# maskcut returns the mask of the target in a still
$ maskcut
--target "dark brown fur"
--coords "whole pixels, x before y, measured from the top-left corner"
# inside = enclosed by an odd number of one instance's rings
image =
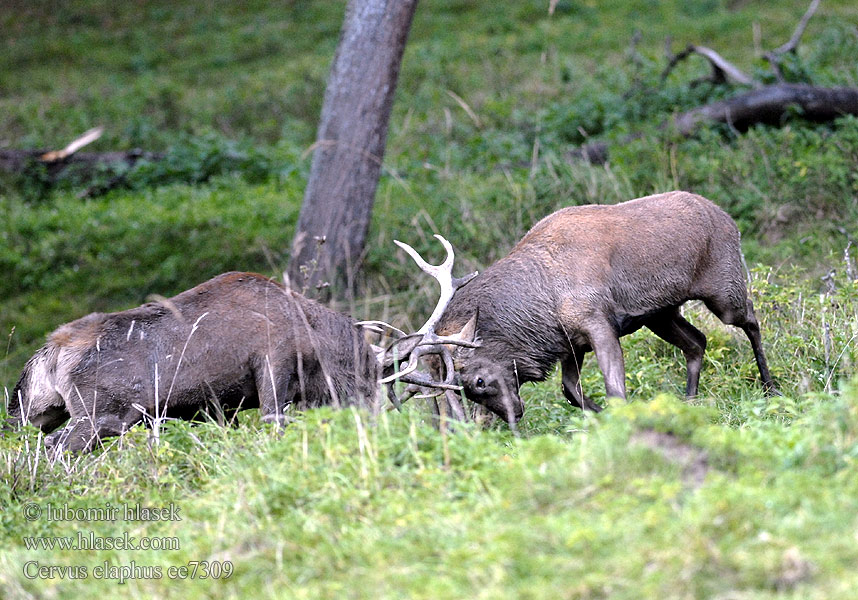
[[[379,366],[374,354],[350,318],[334,312],[262,276],[249,273],[225,273],[169,299],[110,314],[94,313],[60,327],[49,336],[48,343],[29,360],[13,393],[9,409],[12,425],[27,421],[50,433],[70,418],[68,427],[49,436],[49,441],[74,450],[90,450],[99,438],[119,434],[142,419],[163,416],[190,419],[202,414],[223,415],[245,408],[259,407],[265,420],[282,421],[286,407],[304,408],[330,404],[376,401]]]
[[[601,410],[580,390],[579,373],[584,354],[594,349],[609,396],[626,397],[625,374],[619,338],[644,326],[683,351],[687,360],[687,395],[696,395],[706,337],[680,315],[680,306],[689,299],[700,299],[722,322],[743,328],[751,342],[765,389],[773,391],[753,306],[747,295],[738,229],[726,213],[707,199],[685,192],[669,192],[613,205],[592,205],[564,208],[538,222],[508,254],[455,294],[438,325],[437,333],[478,340],[480,349],[456,349],[458,370],[466,395],[513,423],[524,413],[518,390],[524,382],[544,380],[558,361],[562,364],[564,394],[573,405],[594,410]]]

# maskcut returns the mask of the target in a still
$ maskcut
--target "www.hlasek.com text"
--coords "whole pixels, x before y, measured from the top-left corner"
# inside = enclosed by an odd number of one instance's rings
[[[61,550],[82,551],[115,550],[163,550],[174,551],[180,549],[180,540],[176,537],[160,536],[132,536],[127,531],[117,536],[100,536],[91,531],[79,531],[73,536],[23,536],[22,540],[27,550]]]

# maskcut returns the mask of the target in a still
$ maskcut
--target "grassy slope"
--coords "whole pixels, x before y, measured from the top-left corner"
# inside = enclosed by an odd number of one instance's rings
[[[840,255],[858,212],[858,121],[818,128],[793,119],[784,129],[759,128],[740,138],[714,131],[680,143],[652,131],[665,113],[723,93],[703,85],[690,91],[684,83],[706,72],[704,64],[688,63],[657,89],[664,37],[711,45],[748,70],[762,67],[753,57],[752,23],[760,23],[764,48],[787,39],[804,2],[740,3],[731,11],[721,2],[561,2],[550,19],[544,2],[496,3],[449,1],[421,4],[406,55],[367,262],[367,296],[349,307],[350,312],[417,322],[436,293],[428,283],[415,290],[413,266],[389,250],[394,236],[434,252],[429,234],[439,230],[455,242],[463,270],[496,260],[539,216],[570,202],[607,202],[680,186],[702,192],[726,207],[739,221],[755,273],[754,293],[773,369],[787,396],[770,400],[759,395],[747,343],[696,306],[688,312],[710,338],[700,400],[688,405],[658,394],[680,394],[683,376],[680,355],[643,331],[624,342],[632,403],[590,419],[564,405],[557,380],[524,389],[528,410],[519,440],[503,428],[446,437],[428,427],[419,406],[370,426],[366,414],[311,412],[279,437],[250,418],[239,431],[171,424],[153,448],[139,430],[118,449],[64,465],[33,464],[37,434],[0,438],[1,514],[0,596],[248,597],[506,596],[513,597],[844,597],[858,589],[854,573],[858,393],[828,394],[854,373],[857,304]],[[109,127],[96,149],[141,147],[172,152],[167,172],[143,171],[128,189],[82,203],[73,187],[45,195],[37,180],[0,182],[1,330],[10,340],[0,379],[8,387],[48,330],[85,312],[134,306],[151,293],[169,295],[224,270],[239,268],[276,273],[282,266],[302,193],[309,146],[344,5],[332,2],[261,3],[239,11],[232,2],[191,9],[165,2],[113,3],[79,1],[45,9],[30,4],[0,14],[6,61],[0,64],[0,140],[16,147],[56,147],[97,122]],[[799,63],[820,83],[858,85],[858,38],[850,27],[858,18],[853,3],[829,1],[810,24]],[[69,565],[178,565],[190,560],[231,560],[237,571],[226,581],[178,584],[163,580],[62,582],[24,580],[20,571],[27,560]],[[108,501],[181,506],[183,521],[170,524],[25,522],[20,513],[27,502],[97,508]],[[181,551],[46,552],[23,549],[22,535],[67,535],[79,528],[103,535],[175,535]],[[562,152],[592,136],[615,140],[637,129],[652,132],[636,143],[614,143],[609,168],[565,164]],[[229,139],[247,168],[212,167]],[[835,268],[835,293],[821,296],[815,274]],[[602,382],[592,361],[586,367],[584,386],[598,399]],[[643,31],[635,71],[626,50],[635,29]],[[652,428],[674,438],[647,438]],[[472,117],[447,91],[462,97]]]

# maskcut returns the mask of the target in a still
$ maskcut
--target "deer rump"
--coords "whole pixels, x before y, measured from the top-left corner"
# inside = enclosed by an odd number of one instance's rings
[[[58,445],[73,450],[90,450],[104,436],[119,435],[136,423],[159,417],[188,419],[231,418],[238,409],[258,408],[266,421],[283,422],[287,407],[301,408],[376,401],[379,363],[351,318],[332,311],[258,274],[225,273],[167,300],[116,313],[94,313],[59,327],[26,365],[11,398],[9,413],[11,425],[29,422],[49,434],[69,419],[67,427],[46,437],[46,446]]]
[[[476,347],[450,348],[457,375],[467,397],[514,424],[525,411],[517,390],[524,382],[545,380],[556,363],[561,362],[563,393],[572,405],[597,411],[602,409],[583,394],[580,384],[580,372],[585,352],[594,351],[605,382],[607,396],[626,397],[624,362],[619,338],[646,326],[659,337],[683,350],[687,363],[686,395],[696,396],[706,337],[680,315],[681,304],[698,298],[723,322],[741,328],[750,340],[765,391],[776,394],[763,351],[759,326],[747,291],[738,229],[732,219],[711,201],[687,192],[668,192],[613,205],[590,205],[564,208],[539,221],[508,254],[455,293],[435,328],[439,336],[474,342]]]

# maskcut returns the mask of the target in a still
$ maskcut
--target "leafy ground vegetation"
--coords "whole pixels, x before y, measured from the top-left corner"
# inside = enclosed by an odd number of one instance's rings
[[[527,411],[517,438],[504,425],[442,433],[432,428],[420,403],[374,418],[361,411],[310,411],[279,433],[245,413],[237,429],[169,422],[154,440],[141,428],[96,454],[47,461],[39,433],[29,430],[0,437],[0,598],[132,597],[281,597],[842,598],[858,596],[858,388],[854,387],[858,325],[853,239],[858,233],[858,118],[813,125],[792,114],[780,127],[758,126],[745,133],[715,126],[682,140],[657,127],[668,115],[738,91],[692,80],[708,73],[709,65],[689,59],[661,83],[664,40],[709,45],[749,72],[765,69],[757,51],[783,44],[806,7],[803,1],[762,2],[729,0],[600,2],[560,0],[550,17],[547,2],[500,3],[445,0],[420,5],[405,57],[361,290],[342,310],[413,326],[426,316],[436,290],[390,242],[400,238],[433,255],[432,233],[441,232],[456,245],[461,272],[492,263],[541,216],[571,203],[612,202],[675,188],[697,191],[722,205],[739,223],[771,366],[784,396],[762,396],[747,341],[694,304],[685,313],[710,337],[698,400],[682,401],[683,356],[645,331],[624,339],[630,398],[593,417],[567,406],[557,379],[523,388]],[[0,331],[5,339],[0,382],[10,392],[24,363],[56,325],[87,313],[135,306],[152,294],[171,295],[228,269],[282,272],[303,191],[318,113],[343,11],[342,2],[114,2],[76,0],[64,3],[16,3],[0,13],[0,146],[56,149],[95,124],[107,127],[93,151],[139,148],[167,154],[163,162],[142,162],[125,174],[123,187],[87,200],[77,197],[93,177],[73,172],[54,185],[38,169],[0,180]],[[858,86],[858,7],[845,0],[825,0],[785,70],[790,81]],[[112,507],[175,507],[179,521],[48,519],[48,508],[101,509]],[[38,541],[79,534],[87,538],[175,538],[173,549],[71,550]],[[602,167],[568,161],[569,150],[592,139],[609,142],[611,161]],[[601,376],[589,360],[582,384],[595,399],[603,400]],[[85,567],[73,573],[38,567]],[[196,573],[169,570],[191,564]]]

